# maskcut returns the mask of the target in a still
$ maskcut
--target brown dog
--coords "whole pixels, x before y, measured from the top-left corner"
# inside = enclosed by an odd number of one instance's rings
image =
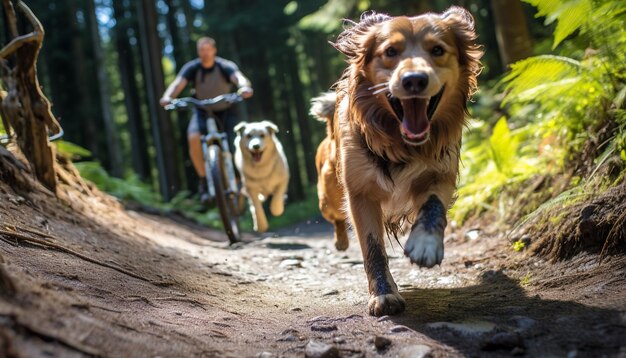
[[[424,267],[433,267],[443,260],[443,240],[447,211],[453,200],[458,171],[462,130],[465,123],[466,102],[477,86],[476,77],[479,72],[481,52],[475,41],[474,21],[470,13],[460,7],[452,7],[442,14],[430,13],[414,17],[391,17],[373,12],[364,14],[359,23],[355,23],[338,37],[335,47],[348,57],[349,66],[336,86],[336,102],[330,94],[315,100],[312,112],[328,122],[328,136],[318,149],[317,165],[319,173],[320,208],[327,219],[335,224],[337,249],[346,249],[345,218],[350,219],[360,243],[368,280],[370,297],[368,305],[370,314],[378,316],[403,312],[405,304],[389,271],[383,236],[386,230],[388,235],[396,237],[410,227],[410,232],[403,250],[411,262]]]
[[[316,157],[316,166],[318,174],[318,180],[317,187],[319,206],[321,213],[326,220],[333,224],[334,228],[334,244],[337,249],[342,251],[347,249],[349,245],[347,233],[346,218],[344,207],[344,193],[341,186],[338,181],[337,167],[336,142],[332,128],[335,104],[336,97],[334,93],[328,93],[312,100],[311,114],[328,123],[327,128],[327,137],[322,141],[318,147]]]

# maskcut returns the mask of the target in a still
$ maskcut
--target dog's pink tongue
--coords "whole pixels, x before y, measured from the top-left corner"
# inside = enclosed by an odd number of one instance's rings
[[[405,135],[411,138],[421,138],[426,134],[429,129],[430,125],[427,114],[428,100],[419,98],[403,99],[401,102],[403,108],[404,116],[402,120],[402,129]]]
[[[256,162],[260,162],[260,161],[262,157],[262,152],[253,152],[252,155],[253,161]]]

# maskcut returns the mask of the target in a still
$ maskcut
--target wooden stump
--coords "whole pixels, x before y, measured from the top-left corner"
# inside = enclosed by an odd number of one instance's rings
[[[0,50],[0,77],[4,91],[0,99],[0,112],[7,132],[13,130],[19,147],[29,162],[34,176],[49,190],[56,193],[55,157],[48,141],[48,132],[58,133],[62,130],[51,112],[49,102],[42,92],[37,77],[36,62],[43,42],[44,32],[42,25],[29,8],[22,2],[18,1],[18,8],[33,28],[32,32],[20,36],[17,31],[15,11],[11,0],[3,0],[11,41]]]

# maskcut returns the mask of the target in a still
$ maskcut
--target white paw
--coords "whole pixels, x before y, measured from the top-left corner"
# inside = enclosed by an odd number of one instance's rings
[[[425,267],[430,268],[438,264],[441,264],[444,254],[443,237],[436,234],[428,233],[422,229],[421,225],[419,225],[412,230],[406,243],[404,249],[406,257],[409,257],[411,262],[416,264],[421,267]]]

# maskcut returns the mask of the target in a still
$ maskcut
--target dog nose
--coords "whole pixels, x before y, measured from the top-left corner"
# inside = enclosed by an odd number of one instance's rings
[[[255,150],[261,149],[260,148],[260,144],[255,144],[251,147]]]
[[[426,73],[418,72],[409,72],[402,75],[401,79],[403,88],[407,91],[411,93],[418,93],[422,91],[427,87],[428,83],[428,76]]]

